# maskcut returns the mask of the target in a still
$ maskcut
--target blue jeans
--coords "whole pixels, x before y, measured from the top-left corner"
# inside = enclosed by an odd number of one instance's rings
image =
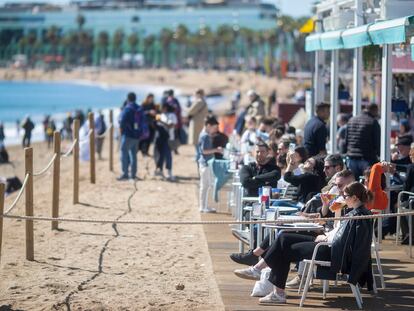
[[[364,171],[370,166],[369,162],[363,159],[348,158],[347,161],[347,166],[349,170],[351,170],[355,177],[355,180],[359,180],[361,176],[363,176]]]
[[[159,158],[157,164],[157,168],[161,169],[162,171],[165,161],[167,170],[171,170],[172,168],[172,157],[171,150],[169,146],[168,140],[159,140],[158,142],[157,140],[157,145],[160,155],[159,153]]]
[[[128,177],[129,166],[131,166],[131,178],[135,178],[137,174],[137,154],[139,143],[139,139],[130,138],[123,135],[121,137],[121,163],[122,167],[123,177]]]

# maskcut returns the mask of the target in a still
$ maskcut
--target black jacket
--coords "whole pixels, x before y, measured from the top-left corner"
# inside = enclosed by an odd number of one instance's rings
[[[305,173],[299,175],[295,175],[291,172],[286,172],[284,176],[284,180],[294,186],[298,187],[298,202],[306,203],[310,196],[316,194],[314,193],[319,193],[324,185],[323,180],[319,175],[312,173],[305,172]]]
[[[273,158],[264,165],[260,166],[256,163],[251,163],[242,167],[239,174],[240,176],[240,181],[242,185],[246,190],[248,196],[258,196],[258,188],[265,186],[277,187],[277,183],[281,176],[280,168],[275,164],[275,160]]]
[[[359,284],[361,287],[367,285],[368,290],[372,290],[373,281],[371,255],[371,248],[373,229],[373,224],[372,219],[360,219],[354,220],[350,219],[342,222],[333,240],[331,251],[331,266],[330,271],[336,274],[340,272],[349,275],[348,282],[354,285]],[[372,213],[362,205],[347,214],[347,216],[354,216],[371,215]]]
[[[351,118],[347,125],[346,131],[344,149],[340,151],[351,158],[363,159],[367,161],[371,164],[374,164],[377,160],[380,153],[380,126],[376,119],[372,117],[369,113],[363,112],[362,114]]]

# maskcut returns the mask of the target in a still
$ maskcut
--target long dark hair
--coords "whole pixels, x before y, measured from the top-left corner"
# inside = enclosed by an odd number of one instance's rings
[[[364,204],[369,202],[373,200],[373,193],[367,189],[366,188],[362,183],[358,182],[352,182],[351,184],[347,185],[344,189],[344,193],[346,193],[350,196],[355,196]]]

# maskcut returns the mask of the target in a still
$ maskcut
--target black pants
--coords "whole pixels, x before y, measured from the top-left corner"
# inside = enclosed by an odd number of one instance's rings
[[[290,263],[301,261],[304,259],[311,259],[313,254],[314,249],[317,243],[314,242],[315,237],[296,233],[282,233],[277,238],[275,242],[274,241],[264,257],[265,262],[271,269],[271,273],[268,280],[277,287],[284,290],[285,286],[290,268]],[[318,252],[317,260],[330,260],[330,248],[326,246],[322,246]]]

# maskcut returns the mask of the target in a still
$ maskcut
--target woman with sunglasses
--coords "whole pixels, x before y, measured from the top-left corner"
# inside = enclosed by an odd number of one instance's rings
[[[331,261],[331,267],[321,271],[324,274],[323,279],[335,279],[337,273],[341,272],[349,275],[348,282],[355,285],[358,284],[362,286],[367,283],[368,290],[372,290],[371,250],[372,232],[372,219],[349,219],[341,222],[337,229],[332,231],[325,235],[320,235],[315,238],[311,236],[307,235],[292,233],[281,233],[263,258],[265,263],[272,269],[269,280],[274,286],[273,292],[258,300],[262,304],[281,304],[286,303],[285,287],[291,263],[300,261],[312,258],[313,252],[317,244],[321,242],[332,242],[332,247],[324,246],[320,247],[316,259],[319,260]],[[353,182],[345,187],[344,192],[344,198],[347,206],[352,209],[346,216],[352,217],[354,216],[371,215],[371,212],[364,205],[373,199],[371,192],[364,187],[364,185],[358,182]]]

